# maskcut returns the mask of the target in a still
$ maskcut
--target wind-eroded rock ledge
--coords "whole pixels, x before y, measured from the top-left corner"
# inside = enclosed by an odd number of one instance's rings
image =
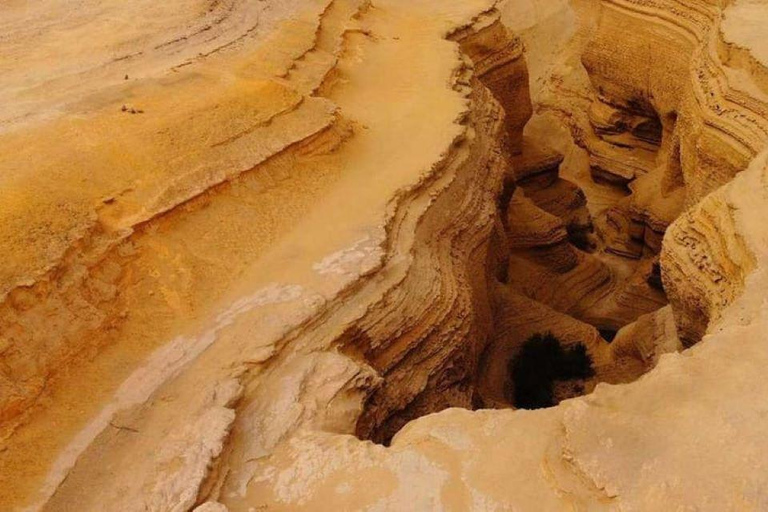
[[[155,5],[144,2],[85,2],[68,18],[52,0],[43,8],[0,7],[0,18],[18,43],[0,42],[13,59],[30,63],[25,74],[1,61],[0,98],[14,105],[0,117],[0,244],[6,256],[0,275],[0,508],[59,511],[442,510],[761,510],[768,506],[768,450],[764,383],[768,229],[760,219],[768,203],[766,142],[768,138],[768,64],[764,45],[747,19],[768,17],[768,4],[754,1],[672,0],[460,0],[186,1]],[[528,335],[550,329],[567,344],[584,343],[596,375],[580,385],[595,392],[541,411],[511,411],[507,364]],[[51,43],[37,26],[57,26],[65,35],[57,51],[64,64],[50,65]],[[104,43],[93,50],[80,42],[88,34]],[[117,21],[133,17],[148,23],[126,26]],[[619,330],[610,346],[604,333]]]
[[[256,471],[256,462],[299,428],[312,426],[339,433],[379,428],[391,414],[433,390],[457,389],[429,410],[471,403],[467,377],[459,374],[440,384],[451,366],[464,372],[478,356],[488,320],[475,304],[473,286],[485,286],[485,253],[502,176],[504,117],[490,95],[474,83],[470,67],[447,35],[488,16],[491,2],[411,5],[407,2],[315,2],[294,9],[278,29],[247,32],[237,44],[167,74],[111,88],[96,101],[69,107],[89,110],[47,122],[26,122],[7,131],[7,147],[56,131],[64,141],[37,156],[8,151],[9,169],[39,164],[87,184],[78,213],[59,220],[74,223],[33,239],[5,282],[29,282],[10,292],[6,305],[10,324],[18,326],[4,355],[7,369],[4,415],[11,427],[3,460],[3,501],[46,504],[47,509],[186,509],[208,495],[242,489]],[[382,403],[368,422],[357,422],[362,400],[376,389]],[[86,151],[98,130],[116,130],[115,147]],[[18,176],[20,195],[40,186],[50,171]],[[45,196],[35,219],[49,224],[57,201]],[[9,246],[21,252],[20,234],[7,223]],[[22,201],[7,216],[18,219],[29,204]],[[56,430],[43,451],[32,446]],[[50,403],[30,411],[29,404],[51,397]],[[413,373],[410,357],[419,359],[423,372]],[[520,57],[521,47],[511,42],[511,58]],[[405,371],[408,385],[391,386]],[[42,315],[67,328],[40,322]]]

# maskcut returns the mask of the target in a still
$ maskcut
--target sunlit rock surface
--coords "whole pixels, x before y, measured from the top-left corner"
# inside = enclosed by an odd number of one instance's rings
[[[758,0],[364,0],[44,1],[0,5],[0,228],[0,509],[61,511],[444,510],[765,510],[768,506],[766,367],[768,207],[768,43],[764,40],[768,3]],[[593,367],[591,376],[554,386],[555,408],[516,411],[510,368],[527,338],[550,331],[567,347],[583,345]]]

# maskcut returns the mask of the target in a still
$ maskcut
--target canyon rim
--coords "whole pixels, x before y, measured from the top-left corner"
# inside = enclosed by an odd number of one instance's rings
[[[425,511],[768,511],[768,222],[768,0],[41,0],[0,2],[0,511],[88,512]]]

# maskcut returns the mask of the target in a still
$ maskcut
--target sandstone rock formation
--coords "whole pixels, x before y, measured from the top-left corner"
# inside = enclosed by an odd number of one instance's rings
[[[761,219],[768,210],[768,42],[763,40],[768,4],[762,0],[330,0],[63,2],[0,5],[0,101],[0,245],[5,256],[0,272],[0,509],[61,511],[442,510],[765,510],[768,505],[768,451],[764,394],[768,226]],[[591,376],[554,384],[556,408],[514,411],[515,387],[509,370],[528,339],[551,332],[565,348],[584,346],[592,365]]]

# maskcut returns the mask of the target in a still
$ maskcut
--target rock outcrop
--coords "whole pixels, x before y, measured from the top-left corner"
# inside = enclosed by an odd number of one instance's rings
[[[636,237],[654,251],[659,251],[661,235],[684,208],[700,203],[706,195],[728,182],[747,165],[765,145],[767,136],[765,84],[758,73],[752,74],[750,70],[762,67],[753,60],[750,65],[730,55],[751,52],[728,39],[740,40],[740,35],[728,36],[729,27],[737,34],[742,31],[726,20],[744,9],[743,5],[724,10],[715,2],[639,2],[617,1],[602,2],[600,27],[584,51],[583,61],[597,95],[589,116],[596,136],[584,138],[590,155],[599,154],[599,162],[592,165],[603,170],[614,168],[624,177],[636,177],[628,213],[631,222],[638,226]],[[699,228],[687,228],[682,220],[672,232],[665,247],[663,268],[692,272],[684,274],[666,271],[667,290],[673,301],[681,338],[690,344],[702,337],[713,313],[711,308],[685,296],[690,292],[682,290],[701,280],[707,282],[698,286],[718,286],[719,277],[702,258],[717,258],[717,247],[703,247]],[[735,263],[744,270],[729,269],[725,271],[736,288],[750,268],[744,260]],[[734,291],[719,287],[715,294],[726,303],[733,299]],[[640,126],[653,127],[654,137],[644,136],[637,131]],[[721,218],[714,222],[720,230],[728,231],[728,219]],[[685,270],[680,258],[697,260]],[[617,37],[625,38],[627,44],[615,45]],[[627,26],[636,26],[638,30],[626,31]],[[668,30],[658,30],[658,26],[670,26]],[[706,293],[701,287],[695,294]],[[702,212],[698,217],[712,216]]]
[[[120,162],[130,142],[142,151],[125,175],[107,176],[84,190],[85,241],[69,250],[76,262],[57,254],[56,242],[66,249],[69,240],[47,241],[39,271],[21,260],[18,273],[31,281],[25,290],[11,289],[12,324],[30,323],[9,341],[8,380],[18,398],[4,404],[10,441],[3,463],[13,469],[32,459],[51,470],[40,475],[27,463],[27,489],[2,484],[8,499],[59,509],[187,509],[206,498],[242,488],[255,473],[257,461],[298,430],[310,427],[386,440],[409,419],[450,406],[472,406],[476,368],[492,325],[486,273],[490,237],[508,154],[518,145],[530,108],[521,43],[507,34],[490,2],[478,1],[461,6],[396,2],[375,6],[362,2],[321,2],[293,7],[278,26],[259,26],[223,50],[122,88],[91,105],[85,131],[120,121],[116,149],[97,153],[83,165],[71,161],[95,136],[72,130],[73,141],[31,160],[27,153],[8,155],[30,165],[59,166],[73,181]],[[38,121],[11,129],[7,147],[56,129],[47,122]],[[90,296],[104,311],[91,322],[60,304],[83,304],[93,288],[113,295]],[[50,450],[32,454],[25,442],[48,432],[55,421],[65,426]],[[87,386],[100,398],[84,400],[85,411],[67,415],[79,386]],[[497,100],[479,80],[498,90],[499,99],[523,105],[518,118],[504,116]],[[72,336],[39,321],[43,315],[67,326]],[[28,409],[60,390],[51,408]],[[516,94],[499,88],[503,77],[521,86]],[[370,109],[372,96],[399,108]],[[398,20],[405,17],[424,21],[418,31]],[[177,99],[165,104],[151,98],[172,91]],[[220,96],[215,70],[227,70]],[[19,177],[22,188],[38,185]],[[103,272],[113,287],[98,283]],[[18,375],[22,366],[35,381]],[[78,122],[67,116],[51,123]],[[72,235],[64,226],[53,234]],[[192,95],[207,88],[203,99]]]
[[[191,2],[82,2],[73,8],[48,0],[37,6],[0,6],[7,39],[0,41],[0,101],[10,106],[0,114],[0,245],[6,258],[0,276],[0,499],[2,510],[92,511],[411,510],[762,510],[768,502],[768,451],[764,384],[768,229],[761,217],[768,208],[768,51],[761,32],[768,5],[761,0],[420,0],[290,0]],[[513,366],[528,341],[550,332],[566,352],[581,349],[591,371],[553,385],[554,408],[516,411]]]

